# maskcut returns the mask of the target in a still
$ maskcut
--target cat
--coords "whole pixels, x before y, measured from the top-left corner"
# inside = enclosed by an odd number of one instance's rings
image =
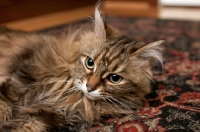
[[[40,33],[33,33],[20,31],[6,30],[4,29],[0,31],[0,132],[25,132],[29,131],[34,132],[57,131],[66,124],[71,124],[83,120],[90,124],[98,120],[103,116],[117,116],[121,114],[133,114],[135,109],[140,108],[144,105],[145,96],[151,92],[150,83],[153,77],[152,72],[152,68],[157,62],[162,63],[163,40],[158,41],[147,44],[132,40],[122,34],[116,29],[106,24],[105,20],[103,19],[99,10],[99,5],[95,7],[94,24],[93,30],[85,30],[81,29],[63,36],[57,37]]]

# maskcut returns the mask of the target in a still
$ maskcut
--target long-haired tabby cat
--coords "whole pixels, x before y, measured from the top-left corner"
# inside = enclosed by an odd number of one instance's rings
[[[141,42],[134,41],[123,35],[117,30],[105,24],[101,16],[97,6],[95,10],[94,30],[79,30],[59,38],[53,36],[40,34],[6,30],[0,33],[0,124],[0,131],[3,132],[42,132],[46,131],[57,130],[66,124],[76,122],[83,120],[89,123],[96,121],[102,116],[107,115],[115,116],[124,113],[133,113],[133,109],[143,106],[145,95],[151,92],[150,83],[152,79],[152,66],[157,62],[163,63],[161,54],[163,41],[157,41],[147,45]]]

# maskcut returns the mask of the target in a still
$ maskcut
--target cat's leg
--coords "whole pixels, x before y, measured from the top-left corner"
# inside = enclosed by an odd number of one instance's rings
[[[1,123],[11,118],[12,114],[12,110],[11,107],[7,101],[5,100],[0,96],[0,123]]]
[[[5,122],[0,125],[0,132],[44,132],[55,131],[65,125],[66,121],[65,122],[65,117],[64,115],[57,112],[52,109],[43,109],[33,108],[23,109],[23,113],[21,113],[22,111],[16,116]]]
[[[13,103],[18,101],[20,98],[20,94],[21,96],[24,92],[25,94],[25,92],[26,91],[21,88],[16,87],[18,86],[16,82],[14,82],[11,78],[7,77],[0,77],[0,123],[1,123],[11,118],[12,114],[12,105]]]
[[[44,122],[41,121],[36,119],[37,118],[32,118],[28,116],[24,116],[23,118],[21,117],[22,118],[11,119],[5,122],[0,125],[0,132],[43,132],[47,131],[46,127]]]

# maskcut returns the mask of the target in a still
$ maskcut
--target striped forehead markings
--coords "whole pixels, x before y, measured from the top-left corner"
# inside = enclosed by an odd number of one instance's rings
[[[113,65],[111,66],[113,70],[121,69],[120,66],[121,65],[117,65],[117,63],[120,64],[123,60],[124,59],[125,59],[129,52],[131,52],[130,55],[133,51],[134,52],[140,47],[136,46],[138,45],[138,43],[137,41],[133,41],[130,39],[123,36],[119,38],[114,40],[113,42],[106,44],[100,48],[98,54],[93,58],[97,65],[101,67],[104,66]],[[123,53],[126,52],[127,52],[127,55]],[[122,59],[119,59],[120,58]]]

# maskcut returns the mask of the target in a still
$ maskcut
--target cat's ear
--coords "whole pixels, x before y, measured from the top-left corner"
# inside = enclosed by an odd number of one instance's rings
[[[163,62],[162,53],[163,49],[163,45],[165,41],[163,40],[158,40],[160,41],[156,41],[146,45],[139,49],[134,53],[134,56],[136,56],[141,59],[144,60],[150,61],[151,62],[155,62],[155,61],[160,63],[161,65]]]
[[[95,24],[94,28],[94,32],[96,36],[102,39],[106,39],[106,30],[105,23],[101,15],[101,11],[100,13],[99,8],[101,4],[102,3],[98,3],[95,8],[95,13],[94,24]]]
[[[97,37],[102,39],[103,40],[108,39],[106,38],[116,37],[122,35],[118,30],[109,25],[107,25],[103,17],[102,16],[100,11],[99,8],[101,6],[102,2],[101,2],[97,3],[97,4],[95,8],[95,12],[94,23],[95,24],[94,28],[94,32]]]

